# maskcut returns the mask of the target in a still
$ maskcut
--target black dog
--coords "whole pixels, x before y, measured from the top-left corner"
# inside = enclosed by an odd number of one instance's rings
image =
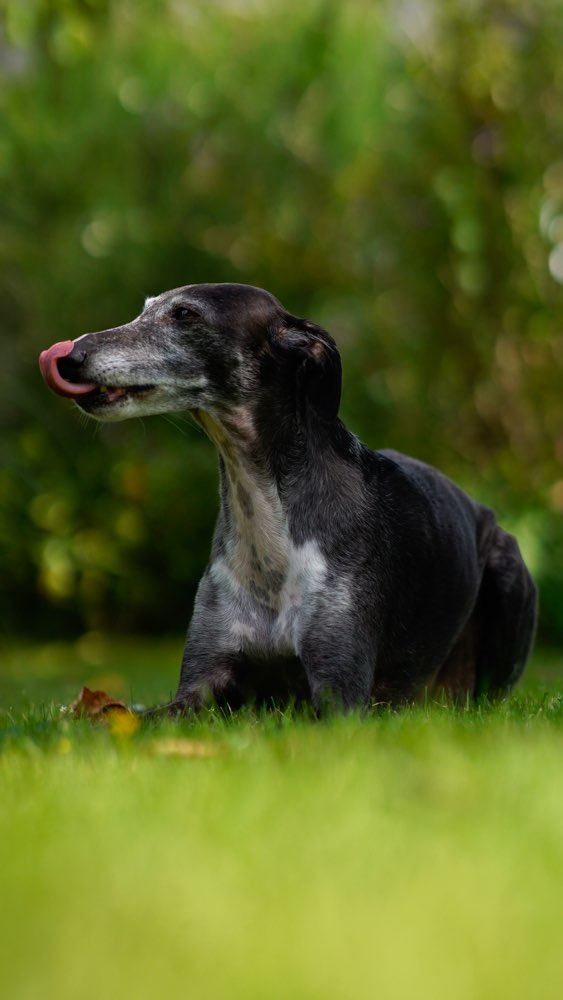
[[[506,694],[522,674],[532,643],[536,613],[536,590],[514,538],[496,524],[494,512],[474,501],[435,469],[392,451],[370,451],[337,419],[341,389],[341,361],[332,337],[317,325],[289,314],[270,293],[245,285],[211,284],[181,287],[147,301],[141,316],[126,325],[55,345],[41,355],[41,369],[50,388],[73,399],[90,416],[106,421],[188,408],[218,448],[221,498],[211,557],[198,590],[175,699],[164,709],[179,712],[196,709],[211,698],[234,707],[246,700],[276,697],[309,698],[317,709],[331,701],[345,709],[363,708],[373,702],[396,706],[438,691],[457,701]]]

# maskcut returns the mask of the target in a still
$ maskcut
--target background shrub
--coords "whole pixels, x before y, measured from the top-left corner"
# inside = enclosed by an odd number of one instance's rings
[[[563,275],[563,8],[554,0],[378,2],[320,0],[195,3],[145,0],[4,0],[0,24],[0,297],[0,541],[3,563],[0,622],[7,631],[58,632],[97,628],[165,630],[184,624],[207,553],[217,504],[214,449],[183,416],[96,428],[47,392],[38,375],[37,353],[53,342],[126,321],[139,313],[145,296],[186,282],[236,280],[268,287],[294,312],[314,318],[337,336],[345,362],[343,417],[370,446],[394,446],[438,465],[481,499],[495,505],[505,526],[516,531],[541,587],[543,638],[563,635],[563,396],[561,392]]]

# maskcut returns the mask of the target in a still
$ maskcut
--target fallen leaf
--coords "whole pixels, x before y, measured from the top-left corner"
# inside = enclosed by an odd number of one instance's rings
[[[151,745],[152,750],[159,755],[170,756],[176,756],[196,758],[204,758],[215,757],[219,755],[220,749],[217,744],[183,738],[164,738],[153,741]]]
[[[83,687],[77,699],[69,705],[69,712],[78,717],[100,718],[110,711],[129,713],[129,709],[125,702],[113,698],[102,691],[93,691],[86,687]]]

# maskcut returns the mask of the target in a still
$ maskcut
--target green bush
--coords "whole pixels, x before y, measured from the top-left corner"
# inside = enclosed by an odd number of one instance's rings
[[[345,362],[343,417],[371,446],[394,446],[439,465],[480,498],[497,506],[503,523],[517,532],[542,589],[544,636],[562,636],[563,397],[561,393],[563,274],[563,79],[560,55],[563,9],[555,0],[394,3],[320,0],[204,4],[123,0],[114,4],[92,0],[4,0],[0,41],[0,107],[5,123],[0,136],[0,291],[3,303],[0,336],[0,542],[3,554],[0,606],[6,630],[57,631],[95,627],[167,629],[184,622],[205,560],[217,504],[213,449],[183,417],[96,429],[47,392],[39,377],[35,356],[50,343],[128,320],[138,313],[145,295],[199,280],[238,280],[266,286],[294,312],[309,315],[336,334]]]

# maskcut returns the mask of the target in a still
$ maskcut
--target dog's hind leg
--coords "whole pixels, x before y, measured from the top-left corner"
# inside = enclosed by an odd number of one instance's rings
[[[463,706],[474,700],[477,688],[477,661],[478,645],[480,637],[480,624],[476,607],[458,637],[445,662],[439,669],[433,680],[426,685],[425,695],[433,700],[437,698],[459,706]]]
[[[485,566],[477,602],[476,611],[480,623],[478,648],[476,662],[476,696],[484,695],[491,698],[502,697],[512,689],[523,673],[533,642],[537,612],[537,592],[536,587],[524,563],[515,538],[497,526]]]

